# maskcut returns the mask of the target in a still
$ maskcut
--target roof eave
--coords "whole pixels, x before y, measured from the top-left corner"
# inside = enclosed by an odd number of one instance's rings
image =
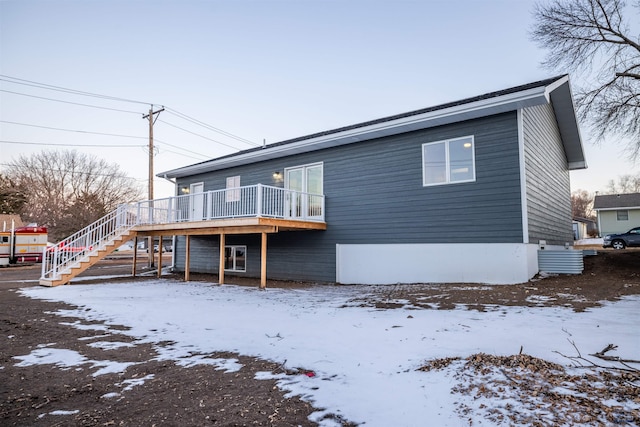
[[[412,131],[424,129],[454,122],[488,116],[540,104],[547,102],[546,98],[545,87],[539,87],[524,91],[451,107],[422,114],[407,117],[326,135],[319,136],[283,145],[267,146],[260,150],[242,153],[230,157],[188,166],[160,173],[159,177],[178,178],[216,170],[224,169],[244,164],[273,159],[316,150]]]
[[[537,86],[519,91],[436,109],[417,114],[411,114],[388,120],[383,120],[322,134],[318,134],[289,143],[278,143],[266,146],[261,149],[244,152],[160,173],[158,176],[170,179],[184,177],[287,156],[393,135],[506,112],[552,102],[570,170],[587,168],[567,75],[563,76],[546,85]]]
[[[598,211],[606,211],[625,210],[633,210],[640,209],[640,206],[618,206],[616,207],[606,207],[598,208],[594,207],[593,210]]]
[[[553,107],[564,148],[569,170],[587,169],[587,164],[582,144],[582,140],[576,114],[568,76],[564,76],[546,87],[546,94]]]

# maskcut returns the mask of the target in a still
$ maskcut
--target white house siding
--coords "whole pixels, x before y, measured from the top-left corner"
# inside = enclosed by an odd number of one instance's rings
[[[502,244],[380,244],[376,245],[366,244],[338,244],[336,250],[336,277],[338,283],[349,284],[383,284],[406,283],[466,283],[509,284],[526,282],[537,273],[537,246],[513,243]]]
[[[612,210],[599,210],[598,213],[599,219],[600,235],[624,233],[625,232],[632,228],[640,226],[640,207],[636,208],[629,207],[631,208],[623,208]],[[617,220],[617,210],[628,210],[628,220]]]
[[[544,240],[551,245],[562,245],[573,240],[570,195],[570,181],[568,165],[551,104],[537,106],[522,109],[522,133],[524,140],[524,150],[526,186],[526,209],[528,220],[528,235],[530,243],[537,244],[540,240]]]

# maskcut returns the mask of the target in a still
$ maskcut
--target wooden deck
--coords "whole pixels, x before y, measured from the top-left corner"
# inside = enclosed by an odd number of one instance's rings
[[[285,231],[290,232],[316,230],[326,230],[327,226],[324,220],[324,195],[305,193],[283,188],[258,184],[249,186],[211,191],[121,205],[117,209],[58,243],[44,252],[40,283],[45,286],[55,286],[68,283],[73,278],[115,249],[113,243],[124,244],[123,238],[135,238],[137,246],[138,237],[159,238],[170,236],[186,236],[186,252],[185,279],[189,280],[190,237],[196,235],[218,235],[220,239],[220,283],[224,282],[225,235],[258,234],[262,235],[261,252],[261,287],[266,286],[267,235]],[[137,260],[137,251],[134,251],[133,275]],[[158,275],[161,275],[161,263],[159,263]]]
[[[190,236],[207,235],[219,235],[220,240],[219,267],[219,283],[224,284],[225,244],[225,236],[243,234],[261,234],[261,275],[260,288],[266,288],[266,281],[267,235],[284,231],[289,232],[293,231],[326,230],[327,226],[324,222],[258,217],[223,219],[173,223],[138,225],[131,230],[136,239],[136,247],[138,237],[158,237],[160,241],[167,236],[186,236],[185,253],[185,280],[189,281],[190,269]],[[137,259],[137,252],[134,251],[134,257],[132,269],[133,275],[135,275]],[[158,262],[158,277],[161,277],[161,262]],[[162,257],[162,245],[159,245],[158,258]]]

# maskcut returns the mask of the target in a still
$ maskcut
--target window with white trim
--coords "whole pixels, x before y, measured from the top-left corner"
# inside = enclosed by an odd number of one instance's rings
[[[464,137],[433,142],[425,143],[422,146],[423,176],[423,186],[427,186],[456,183],[475,181],[475,160],[474,139],[473,135]]]
[[[628,221],[629,219],[628,214],[628,210],[618,210],[617,213],[617,220],[620,221]]]
[[[241,196],[240,193],[241,192],[240,188],[240,176],[226,177],[226,202],[235,202],[240,201]]]
[[[225,246],[225,263],[224,270],[227,271],[246,272],[246,255],[247,251],[246,246]]]

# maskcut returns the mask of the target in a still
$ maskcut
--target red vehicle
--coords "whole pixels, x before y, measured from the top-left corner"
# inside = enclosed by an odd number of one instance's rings
[[[38,262],[42,262],[43,251],[47,244],[47,228],[35,225],[13,228],[9,230],[0,231],[0,266],[17,263]]]

